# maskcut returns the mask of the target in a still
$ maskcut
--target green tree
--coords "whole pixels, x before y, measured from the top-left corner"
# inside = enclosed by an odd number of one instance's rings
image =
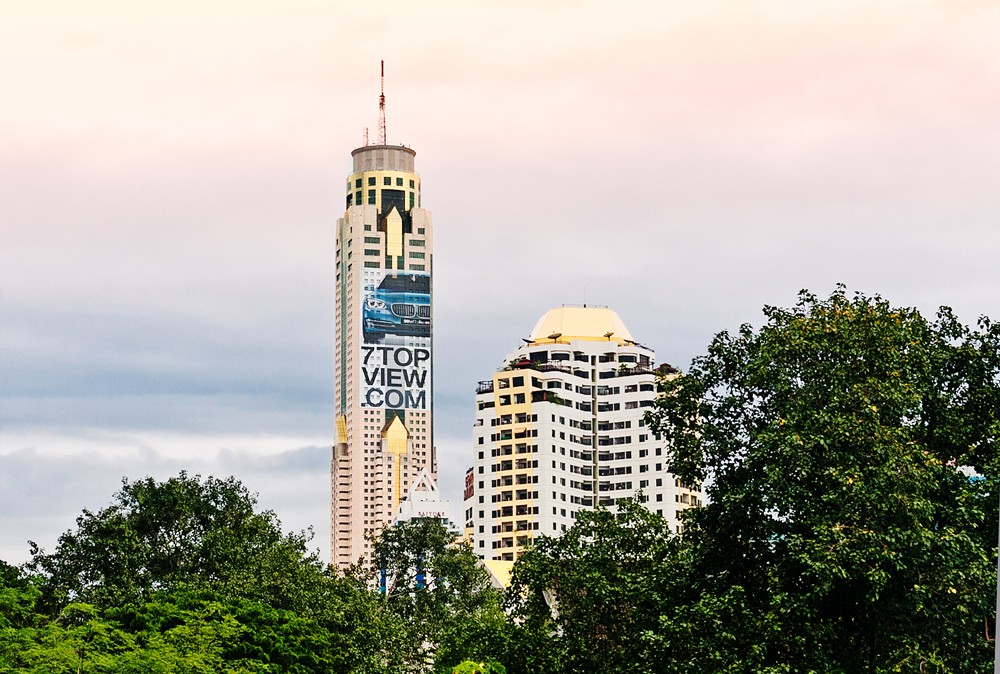
[[[491,585],[488,574],[478,561],[468,544],[459,541],[436,519],[419,519],[388,527],[375,539],[371,564],[359,572],[363,578],[380,579],[385,607],[397,625],[398,637],[394,651],[405,671],[424,671],[432,662],[440,671],[447,671],[468,657],[486,660],[494,656],[506,622],[502,611],[500,595]]]
[[[678,549],[667,520],[645,508],[639,500],[620,501],[613,512],[603,507],[578,513],[576,524],[558,538],[540,537],[516,564],[506,598],[518,623],[513,628],[512,649],[503,660],[512,671],[618,672],[626,662],[635,671],[660,671],[660,661],[650,652],[647,634],[658,629],[664,594],[671,592]]]
[[[719,333],[686,375],[661,381],[662,396],[648,421],[667,441],[671,470],[686,482],[707,480],[708,505],[688,512],[685,521],[686,583],[664,603],[661,627],[650,639],[671,662],[701,663],[702,671],[816,672],[989,672],[993,649],[987,637],[995,590],[1000,394],[1000,327],[983,318],[975,329],[962,325],[946,307],[930,322],[913,309],[895,308],[879,297],[848,296],[842,286],[824,300],[804,291],[793,309],[766,307],[764,327],[743,326],[737,334]]]
[[[62,535],[51,555],[37,549],[27,567],[29,577],[5,565],[0,570],[0,673],[6,665],[12,671],[202,672],[229,671],[303,672],[385,672],[394,652],[387,648],[396,632],[378,593],[356,578],[343,576],[321,562],[308,548],[305,534],[283,534],[273,512],[257,512],[255,498],[236,480],[203,479],[182,474],[161,483],[153,480],[127,481],[108,507],[96,513],[86,511],[77,519],[77,528]]]
[[[190,477],[184,472],[161,483],[151,478],[134,481],[124,480],[111,505],[95,513],[86,510],[77,519],[77,528],[60,536],[54,553],[48,554],[34,546],[27,569],[46,578],[43,606],[54,613],[70,601],[84,601],[101,607],[146,600],[155,592],[182,586],[199,585],[240,597],[253,598],[281,607],[308,610],[311,596],[323,582],[324,566],[314,552],[307,550],[307,534],[284,534],[273,511],[256,512],[256,498],[234,478],[225,479]]]

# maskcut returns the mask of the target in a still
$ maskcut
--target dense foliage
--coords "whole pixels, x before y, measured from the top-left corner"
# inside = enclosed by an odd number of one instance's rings
[[[793,309],[765,307],[765,325],[718,335],[685,375],[660,380],[661,395],[646,421],[665,441],[671,470],[685,482],[706,484],[706,505],[685,512],[680,537],[637,499],[583,513],[561,538],[540,538],[515,566],[511,586],[501,598],[467,544],[457,543],[437,522],[419,521],[388,528],[374,539],[371,562],[344,575],[325,566],[308,547],[308,534],[283,534],[274,513],[257,511],[255,497],[236,481],[181,475],[166,481],[126,481],[107,509],[83,513],[50,554],[37,548],[23,569],[0,563],[0,672],[269,672],[569,674],[630,671],[734,673],[987,672],[991,670],[1000,464],[1000,328],[985,320],[970,329],[943,308],[934,319],[840,288],[824,300],[804,292]]]
[[[68,531],[59,538],[56,551],[49,555],[35,548],[28,569],[45,577],[45,604],[55,610],[69,601],[86,602],[101,606],[143,601],[157,592],[192,586],[209,588],[229,596],[258,600],[283,608],[308,611],[313,587],[323,572],[323,564],[314,553],[308,552],[306,534],[283,534],[273,512],[256,512],[254,498],[236,479],[190,478],[183,473],[162,483],[149,478],[132,482],[126,480],[110,505],[97,513],[86,511],[76,519],[76,531]]]
[[[997,538],[1000,328],[984,319],[975,331],[959,323],[947,308],[929,322],[914,310],[894,308],[882,299],[847,295],[841,287],[824,301],[804,291],[794,309],[765,308],[766,326],[719,334],[687,375],[662,382],[659,406],[649,421],[667,438],[672,470],[686,481],[709,479],[708,505],[688,514],[684,538],[686,589],[669,600],[658,641],[666,657],[685,662],[713,662],[712,671],[792,672],[989,671],[993,647],[987,638],[994,607]],[[690,637],[710,623],[718,626],[718,638]]]
[[[521,619],[515,633],[520,642],[530,645],[531,635],[546,635],[545,642],[507,655],[508,666],[518,665],[521,671],[616,672],[622,662],[630,663],[638,671],[659,671],[661,663],[658,652],[650,649],[649,634],[657,631],[664,597],[674,591],[675,578],[670,575],[678,554],[678,539],[672,536],[667,521],[634,501],[625,501],[612,513],[605,509],[579,513],[576,524],[559,538],[542,538],[518,561],[510,586],[509,599],[513,613]]]
[[[436,520],[415,520],[387,528],[374,542],[371,566],[364,576],[380,579],[380,593],[387,611],[399,624],[397,656],[404,671],[425,671],[436,663],[439,670],[450,671],[450,666],[469,658],[488,658],[497,633],[502,633],[506,618],[501,606],[500,595],[491,585],[489,577],[467,543],[455,543],[455,537]]]
[[[382,647],[398,629],[363,579],[337,575],[308,550],[306,534],[283,534],[273,512],[257,512],[255,498],[237,480],[190,477],[183,473],[162,483],[151,479],[124,483],[111,505],[97,513],[85,512],[77,519],[77,528],[62,535],[53,553],[36,549],[24,570],[0,567],[0,671],[69,672],[378,672],[395,656]]]

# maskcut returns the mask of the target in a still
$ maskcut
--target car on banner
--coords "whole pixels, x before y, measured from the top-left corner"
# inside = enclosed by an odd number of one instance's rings
[[[430,275],[426,273],[408,272],[390,272],[384,276],[378,286],[370,285],[365,286],[362,313],[363,336],[366,343],[380,343],[389,335],[421,337],[429,337],[431,333],[431,314]]]

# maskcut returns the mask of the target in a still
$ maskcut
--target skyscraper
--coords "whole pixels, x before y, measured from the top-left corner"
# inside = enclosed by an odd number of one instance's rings
[[[346,184],[346,214],[338,220],[336,257],[335,404],[337,438],[331,461],[331,562],[342,566],[352,564],[370,551],[366,536],[391,522],[411,485],[424,468],[436,481],[437,467],[433,442],[432,405],[432,228],[430,212],[421,207],[421,182],[414,168],[415,152],[409,147],[385,144],[363,146],[353,151],[353,170]]]
[[[646,507],[668,519],[676,529],[678,511],[700,503],[700,485],[685,485],[665,469],[664,442],[649,430],[642,416],[655,403],[657,375],[677,372],[668,366],[654,367],[654,351],[636,342],[615,312],[601,307],[563,307],[550,310],[542,317],[524,343],[507,356],[502,367],[488,380],[480,381],[476,393],[476,419],[473,432],[475,459],[465,484],[465,516],[475,552],[485,560],[514,561],[527,543],[538,534],[559,535],[573,524],[578,512],[600,505],[613,506],[621,499],[635,496],[640,490]]]

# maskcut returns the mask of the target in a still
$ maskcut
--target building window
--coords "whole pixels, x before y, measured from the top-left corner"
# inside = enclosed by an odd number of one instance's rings
[[[425,241],[423,240],[415,239],[410,241],[410,245],[416,247],[424,247],[425,245]]]
[[[414,193],[410,191],[409,196],[409,209],[413,209],[415,205],[415,200]]]
[[[368,190],[368,203],[373,205],[376,204],[376,191],[374,190]]]
[[[362,186],[362,179],[359,178],[355,180],[355,188],[361,188]]]
[[[368,178],[368,185],[371,186],[375,186],[376,184],[376,178],[373,176]]]
[[[411,269],[415,271],[425,271],[425,266],[422,264],[411,264]]]
[[[365,261],[364,263],[364,267],[367,268],[371,268],[376,269],[380,268],[378,262],[369,261]]]
[[[380,243],[380,238],[378,237],[364,236],[364,243],[369,244],[376,244]],[[366,228],[370,228],[370,225],[366,225]]]
[[[403,186],[403,178],[399,177],[397,177],[395,181],[396,186]]]
[[[412,190],[415,186],[415,181],[411,179],[410,181],[409,179],[409,186]]]
[[[389,176],[385,176],[383,180],[383,184],[389,186],[392,184],[391,179]]]
[[[424,259],[425,257],[425,253],[423,252],[410,251],[409,253],[409,257],[415,259]]]
[[[361,192],[360,190],[356,192],[354,201],[356,205],[361,205],[362,203],[362,190]]]
[[[421,235],[424,235],[425,233],[425,228],[421,227],[420,226],[417,230],[417,233]]]

